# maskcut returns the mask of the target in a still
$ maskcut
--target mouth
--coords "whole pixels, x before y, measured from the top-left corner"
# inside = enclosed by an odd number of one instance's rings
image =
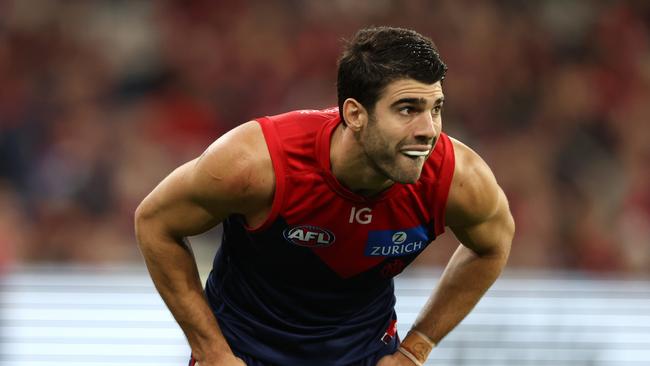
[[[409,157],[414,157],[414,158],[418,157],[422,157],[428,155],[429,151],[408,150],[403,150],[402,153],[403,154]]]
[[[401,149],[400,153],[412,159],[417,159],[428,156],[431,152],[432,146],[428,145],[414,145],[410,146],[407,146]]]

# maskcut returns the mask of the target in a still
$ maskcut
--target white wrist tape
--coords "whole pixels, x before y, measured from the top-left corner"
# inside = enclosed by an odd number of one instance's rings
[[[421,362],[412,354],[408,351],[404,349],[404,348],[400,346],[397,350],[405,356],[417,366],[424,366],[422,362]]]
[[[409,332],[409,333],[413,333],[417,335],[427,343],[431,348],[435,348],[436,347],[436,343],[431,340],[428,336],[421,332],[415,329],[411,329]]]

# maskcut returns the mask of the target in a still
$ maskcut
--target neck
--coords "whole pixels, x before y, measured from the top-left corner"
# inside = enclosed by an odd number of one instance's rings
[[[370,197],[380,193],[395,183],[381,174],[371,161],[367,157],[355,136],[353,131],[346,127],[342,123],[337,126],[332,135],[330,143],[330,155],[331,169],[333,174],[340,183],[353,192],[368,197]]]

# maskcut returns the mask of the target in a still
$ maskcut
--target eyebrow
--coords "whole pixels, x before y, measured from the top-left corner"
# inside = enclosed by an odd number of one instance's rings
[[[427,105],[427,102],[425,98],[402,98],[390,104],[390,107],[394,107],[401,104]],[[438,105],[443,103],[444,101],[444,97],[440,97],[434,101],[434,105]]]

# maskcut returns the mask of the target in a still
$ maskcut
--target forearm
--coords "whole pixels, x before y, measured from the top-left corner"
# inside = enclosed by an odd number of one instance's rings
[[[231,351],[220,330],[217,322],[204,296],[202,286],[194,257],[188,244],[182,240],[163,235],[141,224],[137,231],[137,235],[139,246],[154,284],[167,306],[186,335],[194,356],[198,360],[217,359],[222,355],[230,355]]]
[[[496,252],[480,256],[464,246],[460,245],[450,260],[439,282],[437,288],[421,311],[412,328],[421,332],[436,344],[458,325],[472,309],[500,274],[507,260],[507,253]]]

